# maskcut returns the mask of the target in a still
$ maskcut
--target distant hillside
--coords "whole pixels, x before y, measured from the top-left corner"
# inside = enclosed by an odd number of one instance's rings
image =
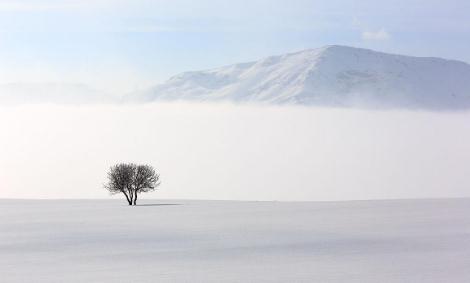
[[[102,103],[110,102],[114,100],[113,97],[82,84],[56,83],[11,83],[9,84],[0,84],[0,104],[29,104],[44,103],[67,104],[79,104]]]
[[[441,110],[446,109],[463,109],[470,108],[470,65],[463,62],[434,58],[414,57],[388,54],[369,50],[342,46],[326,46],[326,47],[266,58],[259,61],[233,65],[205,71],[186,72],[173,77],[166,82],[150,89],[128,95],[127,100],[140,101],[184,100],[197,101],[224,101],[311,105],[324,106],[367,107],[378,108],[420,108]]]

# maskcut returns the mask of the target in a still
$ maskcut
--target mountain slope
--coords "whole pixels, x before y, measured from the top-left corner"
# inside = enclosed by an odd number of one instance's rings
[[[60,83],[11,83],[7,84],[0,84],[0,104],[29,104],[46,103],[69,104],[79,104],[102,103],[111,102],[116,99],[109,95],[100,92],[82,84]]]
[[[363,49],[341,46],[326,46],[326,47],[266,58],[259,61],[233,65],[205,71],[183,73],[171,78],[167,82],[145,91],[133,94],[132,99],[143,101],[170,100],[215,101],[226,100],[240,102],[253,102],[285,104],[380,107],[397,107],[443,109],[461,109],[470,108],[470,65],[463,62],[434,58],[413,57],[389,54]]]

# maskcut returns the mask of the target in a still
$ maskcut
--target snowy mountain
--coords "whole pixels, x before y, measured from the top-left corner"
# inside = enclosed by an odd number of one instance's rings
[[[93,89],[83,84],[59,83],[10,83],[6,84],[0,84],[0,104],[27,104],[47,103],[68,104],[79,104],[104,103],[113,101],[112,97],[99,91]]]
[[[188,72],[172,77],[165,83],[144,91],[132,94],[129,99],[143,101],[178,100],[205,101],[218,101],[225,100],[239,102],[252,102],[286,104],[317,105],[384,108],[393,107],[436,109],[461,109],[470,108],[470,65],[463,62],[434,58],[415,57],[387,54],[370,50],[341,46],[326,46],[326,47],[266,58],[259,61],[239,64],[204,71]]]

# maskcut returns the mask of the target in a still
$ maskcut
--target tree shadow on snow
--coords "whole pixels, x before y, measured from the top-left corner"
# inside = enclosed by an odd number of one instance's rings
[[[181,205],[183,204],[173,203],[163,203],[159,204],[138,204],[135,206],[170,206],[177,205]]]

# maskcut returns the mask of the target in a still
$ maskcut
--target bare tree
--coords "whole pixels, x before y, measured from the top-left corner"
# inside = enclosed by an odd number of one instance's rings
[[[118,164],[111,167],[108,173],[108,183],[103,186],[107,189],[113,194],[123,193],[128,201],[129,205],[132,205],[132,192],[131,185],[133,177],[134,167],[136,167],[132,164]]]
[[[131,163],[127,164],[118,164],[111,167],[108,173],[108,183],[103,186],[113,194],[123,193],[125,196],[129,205],[136,205],[138,196],[141,192],[149,192],[155,190],[160,184],[160,177],[152,166],[146,165],[138,165]]]
[[[133,203],[135,206],[139,194],[143,192],[149,192],[155,190],[160,184],[159,180],[160,178],[153,167],[149,165],[139,165],[135,167],[135,172],[132,185],[134,194],[133,199]]]

